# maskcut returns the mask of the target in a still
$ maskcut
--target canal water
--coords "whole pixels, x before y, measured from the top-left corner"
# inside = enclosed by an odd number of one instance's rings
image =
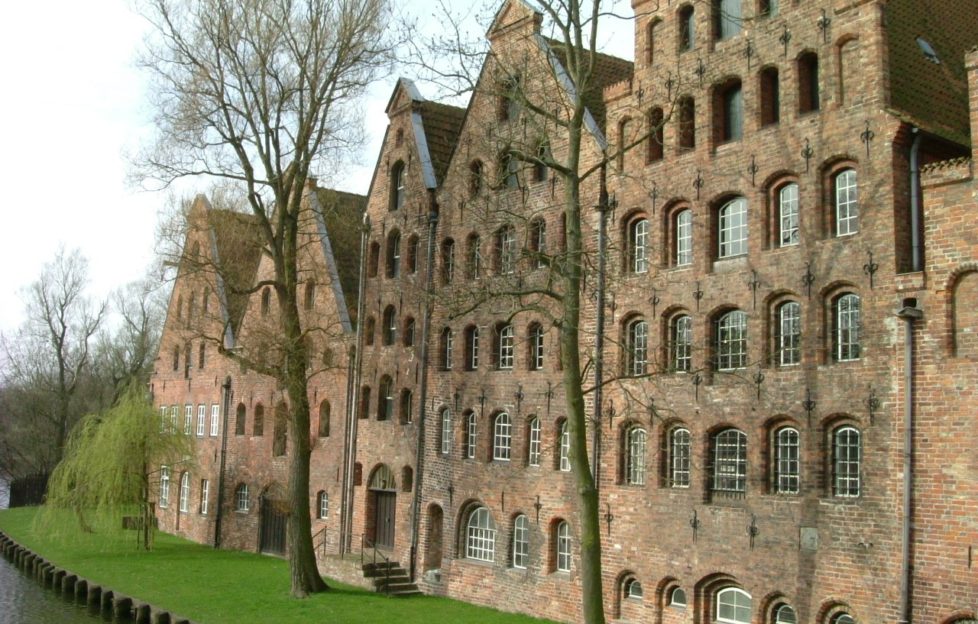
[[[96,622],[105,622],[96,614],[90,614],[84,604],[78,604],[50,590],[46,590],[34,580],[24,574],[4,558],[0,556],[0,624],[92,624]]]

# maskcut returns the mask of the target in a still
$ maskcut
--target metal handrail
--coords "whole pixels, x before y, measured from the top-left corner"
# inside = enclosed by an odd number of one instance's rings
[[[390,559],[382,553],[379,553],[374,543],[366,538],[365,534],[361,533],[361,551],[360,556],[362,569],[364,565],[364,550],[368,545],[372,551],[372,562],[373,570],[376,570],[378,553],[385,565],[385,574],[384,593],[390,597]]]
[[[315,545],[317,538],[322,535],[321,545],[322,547],[322,554],[325,558],[326,554],[326,528],[328,527],[323,527],[322,529],[313,534],[312,539],[314,546],[314,551],[316,547]]]

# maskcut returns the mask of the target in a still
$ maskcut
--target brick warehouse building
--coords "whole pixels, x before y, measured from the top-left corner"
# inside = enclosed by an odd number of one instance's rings
[[[978,145],[978,53],[964,54],[978,39],[978,15],[963,3],[912,1],[635,2],[635,63],[601,55],[594,60],[600,93],[584,94],[591,114],[583,162],[635,146],[608,166],[604,178],[614,199],[602,232],[600,210],[586,211],[585,234],[592,249],[606,248],[605,286],[590,272],[581,341],[586,358],[603,363],[602,398],[588,393],[600,487],[606,606],[614,620],[668,622],[965,622],[976,618],[978,583],[972,552],[978,541],[978,441],[969,399],[978,376],[978,238],[972,146]],[[518,0],[504,3],[488,36],[494,53],[466,110],[425,101],[408,80],[398,81],[388,106],[389,126],[366,204],[363,271],[336,262],[359,257],[359,240],[338,242],[329,219],[310,219],[308,268],[313,295],[306,308],[323,327],[331,364],[313,377],[313,475],[314,529],[322,553],[358,552],[367,543],[406,565],[426,592],[576,622],[580,603],[573,482],[566,470],[563,391],[551,308],[539,299],[500,296],[546,282],[549,263],[560,257],[563,226],[556,175],[500,159],[500,146],[522,141],[561,155],[562,138],[505,95],[514,80],[531,94],[563,59],[559,44],[540,36],[541,16]],[[212,334],[230,326],[230,345],[259,345],[268,305],[261,295],[199,303],[224,292],[211,273],[180,268],[153,385],[157,404],[200,437],[197,465],[185,471],[171,466],[159,515],[163,527],[209,543],[220,515],[222,545],[276,552],[276,494],[286,476],[273,418],[282,393],[262,377],[209,355],[201,305],[213,313]],[[233,253],[242,284],[259,279],[262,261],[247,243],[247,220],[208,208],[201,199],[194,210],[207,226],[191,232],[210,259]],[[585,206],[599,205],[598,176],[585,186]],[[308,194],[312,215],[325,214],[321,192]],[[603,324],[598,319],[599,289],[605,300]],[[344,573],[324,556],[323,568]]]

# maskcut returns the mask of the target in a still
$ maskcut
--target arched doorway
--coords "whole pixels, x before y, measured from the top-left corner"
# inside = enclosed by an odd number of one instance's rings
[[[287,523],[289,512],[287,501],[281,487],[275,485],[267,487],[262,493],[259,502],[259,514],[260,518],[259,533],[259,551],[263,553],[284,556],[286,552]]]
[[[393,548],[395,535],[396,491],[396,484],[393,472],[386,464],[381,464],[374,469],[368,484],[368,505],[372,506],[373,513],[367,516],[373,520],[368,527],[368,536],[373,544],[377,547],[386,548]]]

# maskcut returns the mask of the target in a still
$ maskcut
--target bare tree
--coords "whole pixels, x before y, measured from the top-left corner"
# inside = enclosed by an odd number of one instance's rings
[[[270,374],[286,389],[289,399],[289,548],[292,594],[298,598],[327,588],[317,570],[312,541],[309,508],[310,421],[307,376],[308,353],[299,310],[302,193],[312,172],[340,163],[362,138],[356,101],[385,61],[383,46],[387,10],[383,0],[146,0],[142,9],[156,30],[141,61],[156,81],[157,143],[140,158],[139,175],[166,185],[182,177],[205,176],[238,186],[259,229],[262,251],[273,264],[273,274],[255,285],[255,290],[269,286],[277,296],[277,342],[281,355],[272,365],[254,367]],[[224,354],[248,366],[257,364],[217,343]]]
[[[3,337],[4,376],[3,411],[9,422],[0,437],[7,472],[49,472],[60,459],[71,427],[90,407],[88,394],[82,391],[91,380],[90,366],[95,339],[105,312],[105,304],[94,304],[84,295],[87,284],[87,260],[76,250],[69,252],[61,248],[52,263],[46,264],[39,278],[26,292],[26,322],[12,337]]]

